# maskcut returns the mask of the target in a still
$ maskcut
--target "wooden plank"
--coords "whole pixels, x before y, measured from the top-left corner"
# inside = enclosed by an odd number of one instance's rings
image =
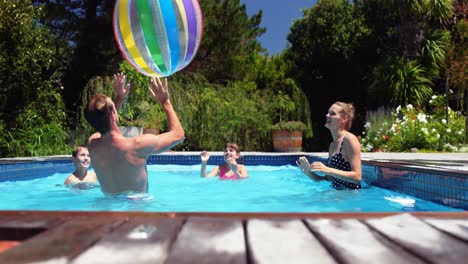
[[[7,215],[5,216],[0,216],[0,227],[5,228],[47,228],[55,226],[64,223],[65,219],[58,217],[51,216],[49,217],[45,217],[33,215],[29,216],[17,215]]]
[[[95,264],[100,263],[111,263],[116,264],[120,263],[124,264],[131,263],[164,263],[169,253],[170,246],[175,239],[183,223],[182,219],[156,218],[158,219],[138,218],[130,218],[128,222],[119,227],[107,236],[76,258],[72,263],[76,264],[91,263]]]
[[[68,221],[62,225],[50,229],[38,235],[26,240],[22,243],[1,254],[0,255],[0,263],[27,263],[34,262],[63,263],[77,255],[101,238],[104,234],[109,232],[117,226],[123,223],[123,220],[104,218],[96,218],[92,219],[82,218]]]
[[[277,263],[281,264],[288,263],[313,263],[317,261],[324,264],[331,263],[336,263],[327,251],[313,235],[309,231],[302,221],[298,219],[294,220],[268,220],[252,219],[247,222],[247,236],[248,246],[250,250],[253,263],[269,263],[273,264]]]
[[[427,224],[421,220],[409,214],[400,214],[400,215],[388,217],[380,219],[373,219],[365,220],[368,224],[389,238],[399,243],[401,246],[425,259],[427,262],[436,263],[465,263],[468,258],[468,244],[454,238]]]
[[[422,219],[426,222],[438,229],[446,232],[465,241],[466,242],[468,242],[468,219],[463,220],[461,219],[435,219],[430,218],[426,219]]]
[[[171,253],[165,263],[167,264],[174,263],[178,264],[189,263],[195,263],[199,264],[204,263],[211,263],[216,264],[229,263],[233,264],[238,263],[246,263],[246,257],[244,235],[242,221],[238,219],[215,218],[207,217],[192,217],[187,220],[173,246]]]
[[[391,264],[398,263],[423,263],[421,260],[403,251],[396,245],[390,242],[371,230],[365,225],[358,220],[350,219],[342,220],[320,219],[307,219],[306,222],[310,227],[312,231],[323,243],[340,263],[387,263]]]

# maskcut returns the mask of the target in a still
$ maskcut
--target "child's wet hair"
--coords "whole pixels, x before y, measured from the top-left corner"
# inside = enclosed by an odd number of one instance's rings
[[[72,157],[76,158],[79,152],[83,149],[87,149],[87,146],[83,145],[77,145],[72,151]]]
[[[227,148],[231,148],[235,150],[237,152],[235,153],[240,153],[240,149],[237,144],[230,142],[228,142],[227,144],[226,142],[225,149]]]
[[[225,149],[227,148],[231,148],[235,150],[235,151],[237,151],[235,152],[240,154],[240,149],[238,145],[234,143],[230,142],[228,142],[227,144],[226,142]],[[243,159],[241,155],[239,155],[239,159],[238,157],[237,161],[239,164],[244,164]]]

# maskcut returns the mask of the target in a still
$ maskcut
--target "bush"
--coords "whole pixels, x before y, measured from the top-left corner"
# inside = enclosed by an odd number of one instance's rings
[[[377,117],[370,118],[365,126],[364,138],[361,141],[363,151],[371,151],[376,148],[380,148],[381,150],[398,152],[409,151],[414,148],[424,151],[458,151],[463,148],[465,140],[465,130],[466,132],[465,118],[461,113],[445,108],[445,95],[434,95],[428,103],[428,107],[426,112],[421,109],[416,109],[410,104],[403,108],[399,106],[390,114],[381,112]],[[391,120],[391,122],[382,120]]]

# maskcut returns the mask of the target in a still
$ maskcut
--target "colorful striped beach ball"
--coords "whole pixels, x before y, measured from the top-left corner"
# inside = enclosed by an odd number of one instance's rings
[[[187,66],[195,56],[201,42],[203,31],[203,20],[201,10],[197,0],[117,0],[114,8],[113,21],[113,28],[116,41],[125,59],[138,71],[147,76],[167,77]]]

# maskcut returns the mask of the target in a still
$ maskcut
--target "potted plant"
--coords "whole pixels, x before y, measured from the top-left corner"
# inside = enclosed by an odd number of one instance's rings
[[[294,114],[297,107],[295,102],[285,93],[279,90],[275,97],[276,105],[278,113],[279,122],[275,123],[271,128],[273,141],[273,150],[280,152],[298,152],[302,151],[302,144],[303,132],[307,127],[304,122],[290,119],[295,116]]]
[[[306,126],[303,122],[299,121],[280,121],[272,126],[272,130],[273,146],[274,151],[283,152],[300,152],[302,149],[302,142],[303,132],[306,128]]]

